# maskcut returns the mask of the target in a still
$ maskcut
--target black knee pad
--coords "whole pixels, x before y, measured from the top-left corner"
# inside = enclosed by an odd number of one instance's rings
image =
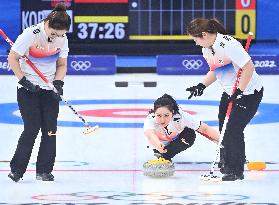
[[[185,144],[185,142],[189,144],[189,148],[190,147],[194,144],[196,138],[196,134],[194,130],[189,128],[185,128],[183,132],[179,134],[181,135],[178,135],[182,137],[181,138],[185,139],[181,141],[184,142]]]
[[[195,131],[189,128],[185,128],[179,135],[176,139],[172,141],[167,145],[166,144],[165,149],[167,149],[167,153],[162,154],[162,156],[166,159],[170,160],[172,158],[177,154],[185,150],[193,145],[196,137]]]

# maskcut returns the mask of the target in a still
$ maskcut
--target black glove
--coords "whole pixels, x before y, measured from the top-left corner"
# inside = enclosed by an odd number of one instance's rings
[[[232,101],[233,105],[237,100],[241,99],[242,95],[243,95],[243,91],[242,91],[238,88],[237,88],[234,93],[234,94],[230,96],[229,101]]]
[[[18,83],[24,87],[26,89],[31,92],[35,93],[40,91],[40,89],[39,85],[35,85],[28,80],[27,80],[25,76],[18,82]]]
[[[57,91],[57,92],[56,94],[53,90],[53,97],[58,100],[60,101],[62,100],[60,96],[61,95],[63,95],[63,88],[64,82],[60,80],[55,80],[54,79],[53,84]]]
[[[187,88],[187,89],[185,90],[190,92],[190,97],[189,95],[188,99],[191,99],[193,95],[194,96],[200,96],[202,95],[204,90],[206,87],[204,84],[200,83],[198,85]]]

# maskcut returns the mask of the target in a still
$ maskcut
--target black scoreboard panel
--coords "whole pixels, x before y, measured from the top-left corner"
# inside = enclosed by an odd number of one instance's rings
[[[74,23],[75,39],[85,40],[128,40],[128,35],[127,35],[129,23],[128,16],[128,0],[76,0],[73,5]]]
[[[207,18],[217,18],[225,27],[228,33],[240,39],[245,39],[250,31],[254,33],[254,39],[256,36],[256,0],[63,0],[38,0],[30,3],[30,0],[21,0],[21,21],[22,29],[39,22],[51,11],[57,2],[65,2],[68,6],[68,12],[72,19],[72,25],[68,35],[70,43],[86,43],[84,44],[103,42],[105,43],[110,42],[120,43],[124,42],[173,41],[185,40],[192,39],[186,34],[186,28],[188,24],[192,19],[200,17]]]
[[[245,39],[250,31],[255,33],[256,19],[256,0],[128,0],[75,0],[73,6],[75,39],[85,40],[118,40],[116,41],[128,40],[186,40],[191,38],[185,34],[187,25],[192,19],[200,17],[207,18],[217,18],[225,27],[229,34],[241,39]]]
[[[129,8],[130,14],[129,18],[130,28],[130,35],[131,39],[170,39],[174,40],[185,39],[185,35],[187,24],[193,19],[198,17],[209,18],[217,17],[219,21],[223,22],[225,27],[231,34],[235,34],[235,1],[213,0],[170,0],[166,1],[162,0],[138,0],[136,1],[131,1]]]

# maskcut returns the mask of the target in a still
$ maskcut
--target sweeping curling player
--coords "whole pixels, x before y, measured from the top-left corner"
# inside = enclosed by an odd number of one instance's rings
[[[230,102],[228,106],[225,119],[223,128],[221,132],[221,135],[219,140],[218,145],[216,149],[216,155],[215,159],[212,164],[209,174],[201,175],[200,178],[201,180],[206,181],[221,181],[222,179],[218,176],[214,175],[214,169],[220,154],[220,149],[221,145],[224,135],[227,123],[231,112],[232,106],[232,102]],[[259,166],[264,162],[248,162],[247,165],[249,170],[259,170],[258,167],[266,167],[264,166]],[[252,38],[253,34],[254,33],[250,32],[249,33],[245,47],[246,52],[248,52]],[[240,68],[237,74],[236,81],[235,81],[232,94],[234,94],[235,91],[237,87],[241,74],[242,70]],[[253,164],[252,166],[249,164]]]
[[[227,123],[231,112],[232,106],[232,101],[230,101],[227,109],[225,118],[224,123],[223,129],[222,129],[218,144],[216,150],[216,155],[214,161],[213,161],[211,166],[210,173],[208,174],[202,175],[200,176],[200,180],[205,181],[222,181],[222,178],[218,176],[214,175],[214,169],[220,154],[220,150],[221,144],[223,140],[224,135],[226,128]],[[235,83],[234,84],[232,94],[235,92],[240,78],[242,70],[240,69],[239,69],[237,74]],[[253,33],[251,32],[249,32],[249,33],[245,47],[246,52],[248,52],[250,45]]]
[[[64,102],[74,113],[74,114],[78,116],[81,121],[82,121],[86,128],[86,129],[83,133],[86,135],[94,132],[100,127],[97,125],[93,127],[79,114],[65,98],[61,95],[59,95],[60,97]],[[24,56],[20,57],[41,77],[41,78],[57,95],[58,93],[56,89],[47,79],[41,72],[31,61],[28,57],[24,55]],[[3,31],[4,30],[0,29],[0,35],[6,40],[4,41],[8,42],[12,47],[13,43]]]

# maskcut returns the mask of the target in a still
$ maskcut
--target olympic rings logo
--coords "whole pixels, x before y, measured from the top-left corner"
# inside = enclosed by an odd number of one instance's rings
[[[184,60],[183,59],[182,64],[186,69],[190,70],[192,69],[196,70],[200,68],[203,64],[202,60],[195,60],[191,59],[193,60],[186,60],[188,59]]]
[[[234,201],[238,201],[250,199],[250,197],[245,195],[224,194],[220,193],[221,194],[215,194],[205,195],[204,193],[188,195],[180,191],[167,192],[169,194],[163,194],[151,192],[139,193],[127,191],[125,192],[119,192],[106,190],[102,191],[90,192],[84,192],[64,193],[62,194],[56,193],[37,195],[32,196],[32,199],[41,201],[56,202],[60,203],[63,202],[81,202],[85,201],[89,202],[94,201],[94,204],[100,204],[97,202],[104,202],[104,204],[114,204],[112,202],[117,202],[115,201],[122,202],[132,202],[130,204],[151,204],[147,202],[164,201],[170,202],[174,200],[181,201],[189,200],[190,201],[201,201],[206,200],[212,202],[211,204],[217,205],[224,204],[224,202]],[[156,204],[162,204],[160,203],[153,203]],[[91,204],[90,202],[85,204]],[[175,204],[181,204],[180,202]],[[192,204],[191,202],[186,204]],[[166,203],[169,204],[174,204],[172,203]],[[203,204],[201,203],[195,203],[198,204]]]
[[[71,67],[75,69],[77,71],[84,71],[88,70],[91,66],[91,62],[89,61],[72,61],[71,63]]]

